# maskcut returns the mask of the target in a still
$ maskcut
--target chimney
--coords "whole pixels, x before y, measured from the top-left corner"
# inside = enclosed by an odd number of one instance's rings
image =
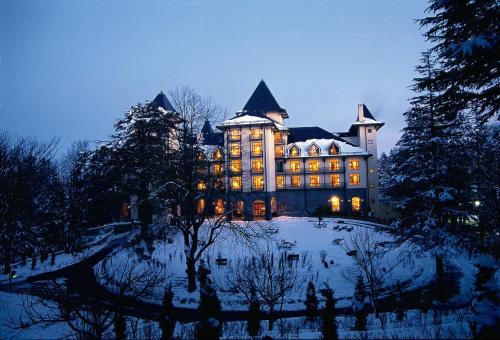
[[[364,111],[364,104],[358,104],[358,117],[357,121],[362,122],[365,120]]]

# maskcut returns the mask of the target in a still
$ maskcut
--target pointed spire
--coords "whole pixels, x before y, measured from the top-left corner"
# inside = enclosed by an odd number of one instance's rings
[[[157,109],[161,107],[162,108],[166,111],[176,112],[175,110],[162,90],[155,98],[152,102],[153,106]]]
[[[203,135],[208,135],[213,133],[213,130],[210,123],[208,119],[206,119],[203,126],[201,131]]]
[[[358,104],[358,111],[357,122],[361,122],[365,120],[367,118],[376,121],[375,117],[372,114],[368,109],[365,104]]]
[[[267,112],[279,112],[287,116],[285,109],[281,108],[274,97],[264,81],[265,80],[261,80],[249,99],[243,108],[242,112],[246,113],[246,114],[262,116]]]

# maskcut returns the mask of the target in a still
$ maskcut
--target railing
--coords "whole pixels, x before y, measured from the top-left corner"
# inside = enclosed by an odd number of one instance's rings
[[[262,157],[263,155],[263,151],[259,152],[261,153],[256,153],[252,151],[251,150],[250,156],[253,157]]]
[[[311,185],[310,183],[306,183],[306,184],[302,183],[298,186],[293,186],[290,184],[286,184],[285,186],[281,186],[281,187],[277,186],[277,190],[298,190],[303,189],[301,190],[308,189],[312,189],[310,190],[319,189],[326,189],[324,188],[332,189],[330,188],[337,189],[341,189],[345,188],[345,184],[342,183],[337,185],[338,184],[332,184],[328,182],[324,183],[320,183],[319,185]]]
[[[257,136],[253,135],[250,134],[250,140],[262,140],[263,136],[262,134],[258,135]]]
[[[259,169],[253,169],[252,167],[251,172],[253,174],[263,174],[263,168]]]
[[[229,154],[230,158],[240,158],[242,157],[242,153],[241,151],[238,153],[234,153],[232,152]]]
[[[317,170],[311,170],[310,168],[306,167],[305,172],[303,168],[302,168],[297,171],[292,171],[291,169],[287,168],[288,169],[283,169],[283,171],[278,171],[277,169],[276,173],[281,174],[286,174],[299,175],[304,173],[309,174],[315,174],[332,173],[336,173],[345,172],[345,167],[339,167],[335,169],[331,169],[328,167],[321,167]]]

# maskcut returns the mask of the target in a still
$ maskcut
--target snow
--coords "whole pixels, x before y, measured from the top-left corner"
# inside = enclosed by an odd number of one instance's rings
[[[300,150],[300,157],[319,157],[317,156],[308,156],[308,149],[314,144],[320,148],[320,152],[319,156],[328,156],[328,149],[333,143],[339,147],[339,155],[369,155],[369,152],[363,149],[335,139],[310,139],[305,141],[293,143],[288,145],[288,151],[295,144]]]
[[[362,121],[358,121],[352,124],[353,125],[376,125],[381,124],[383,125],[384,123],[379,121],[368,118],[364,118]]]
[[[267,118],[253,116],[251,115],[242,115],[225,121],[219,126],[222,127],[235,126],[246,125],[267,124],[271,124],[274,122],[273,121]]]

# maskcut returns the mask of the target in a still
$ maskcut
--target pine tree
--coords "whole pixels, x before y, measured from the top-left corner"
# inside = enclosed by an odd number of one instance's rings
[[[249,317],[247,321],[247,331],[250,337],[255,337],[259,335],[260,329],[260,312],[261,314],[260,308],[261,304],[257,296],[255,288],[251,289],[251,294],[249,308]]]
[[[222,327],[220,311],[221,311],[220,301],[211,280],[208,276],[209,272],[201,265],[200,271],[203,275],[200,275],[200,302],[198,310],[200,318],[197,328],[197,339],[219,339]]]
[[[483,0],[479,1],[459,0],[449,1],[431,0],[428,10],[429,16],[419,21],[422,26],[428,28],[425,36],[434,45],[431,50],[438,58],[440,71],[436,74],[435,81],[441,89],[437,99],[451,116],[455,116],[461,111],[470,110],[480,122],[485,122],[489,117],[496,116],[497,120],[500,109],[500,84],[498,80],[500,76],[500,60],[498,56],[500,41],[498,33],[500,22],[500,3],[496,0]]]
[[[366,324],[367,312],[365,304],[366,293],[366,289],[363,280],[362,276],[360,275],[357,280],[355,291],[353,296],[352,307],[356,318],[355,327],[356,330],[362,331],[366,330]]]
[[[338,339],[337,325],[335,320],[336,314],[335,308],[336,300],[334,297],[334,293],[332,289],[327,287],[326,289],[322,289],[321,293],[325,298],[325,306],[322,312],[322,334],[324,339],[329,339],[333,340]]]
[[[306,307],[306,313],[308,317],[309,320],[313,320],[317,315],[318,305],[318,299],[316,295],[316,290],[313,282],[309,281],[306,293],[306,298],[304,302],[304,303]]]

